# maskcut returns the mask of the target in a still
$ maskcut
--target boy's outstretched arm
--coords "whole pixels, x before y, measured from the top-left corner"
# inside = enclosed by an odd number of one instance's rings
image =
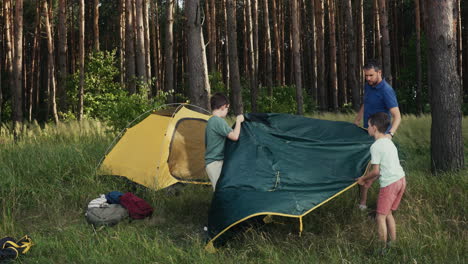
[[[357,179],[358,184],[363,185],[369,180],[380,176],[380,165],[378,164],[372,164],[372,168],[371,170],[367,172],[367,174],[358,178]]]
[[[227,138],[233,141],[237,141],[239,138],[241,128],[241,124],[244,120],[244,116],[242,115],[238,115],[236,118],[236,122],[234,130],[228,134]]]

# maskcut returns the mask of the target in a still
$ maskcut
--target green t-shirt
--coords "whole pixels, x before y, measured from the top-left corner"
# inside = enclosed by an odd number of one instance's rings
[[[380,164],[380,174],[381,174],[379,179],[381,188],[385,187],[397,181],[406,175],[399,162],[399,158],[397,149],[394,144],[390,139],[386,138],[381,138],[374,142],[370,149],[371,157],[371,164]]]
[[[208,121],[206,128],[205,135],[206,152],[205,153],[205,161],[206,165],[214,161],[223,160],[224,158],[224,147],[226,138],[229,133],[234,130],[230,127],[229,127],[226,121],[222,118],[216,116],[212,116]]]

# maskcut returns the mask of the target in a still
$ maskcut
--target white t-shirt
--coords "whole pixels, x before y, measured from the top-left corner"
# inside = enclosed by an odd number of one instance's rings
[[[398,152],[394,144],[390,139],[386,138],[382,138],[375,141],[372,145],[370,149],[371,157],[371,163],[380,165],[380,176],[379,180],[381,188],[385,187],[397,181],[405,176],[405,172],[401,166],[399,160]]]

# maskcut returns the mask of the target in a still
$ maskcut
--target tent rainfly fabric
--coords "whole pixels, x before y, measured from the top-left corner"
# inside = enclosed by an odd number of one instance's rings
[[[368,135],[367,131],[351,123],[313,119],[304,117],[284,114],[247,114],[241,129],[241,136],[237,142],[227,141],[223,169],[216,186],[209,213],[208,226],[209,241],[206,250],[213,250],[217,239],[232,227],[252,217],[274,215],[298,218],[302,232],[302,217],[355,185],[355,180],[365,172],[370,160],[369,149],[374,140]]]
[[[202,184],[211,184],[206,174],[204,157],[205,149],[205,127],[210,116],[189,109],[182,104],[178,107],[153,112],[139,123],[127,130],[101,163],[99,173],[105,175],[116,175],[125,177],[132,181],[156,190],[164,188],[179,182]]]

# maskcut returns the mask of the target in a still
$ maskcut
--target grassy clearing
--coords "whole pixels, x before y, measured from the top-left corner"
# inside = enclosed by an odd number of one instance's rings
[[[95,176],[94,169],[113,138],[98,122],[88,121],[81,125],[74,123],[40,129],[36,124],[29,127],[19,143],[14,143],[10,135],[3,130],[0,139],[0,236],[12,236],[18,238],[28,233],[36,244],[28,255],[21,257],[21,263],[285,263],[468,263],[467,197],[468,183],[468,169],[455,173],[434,176],[430,174],[430,117],[405,116],[395,139],[399,144],[408,182],[407,192],[396,215],[399,237],[398,245],[383,257],[375,254],[376,229],[372,216],[355,210],[359,191],[355,187],[304,218],[304,231],[299,238],[297,220],[277,217],[272,224],[249,228],[237,234],[215,254],[207,253],[204,249],[205,238],[202,229],[206,222],[212,193],[210,187],[194,185],[184,186],[176,196],[162,191],[157,192],[136,186],[120,178]],[[86,223],[84,216],[86,204],[98,195],[112,190],[131,191],[150,202],[155,208],[154,216],[146,220],[120,223],[113,227],[95,229]],[[314,118],[352,121],[352,115],[326,114]],[[465,118],[464,125],[465,153],[468,153],[468,123]],[[374,186],[369,198],[371,207],[375,205],[378,186]]]

